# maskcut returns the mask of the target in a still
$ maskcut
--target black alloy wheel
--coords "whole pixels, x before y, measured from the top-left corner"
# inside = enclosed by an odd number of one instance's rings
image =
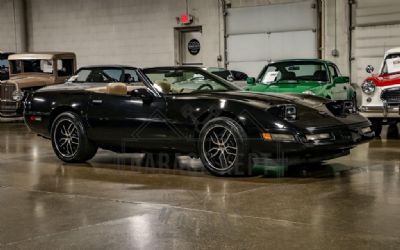
[[[251,171],[251,166],[249,166],[251,161],[248,157],[248,152],[249,152],[246,133],[240,124],[238,124],[235,120],[226,117],[216,118],[210,121],[205,125],[200,134],[199,147],[200,157],[206,169],[216,176],[229,175],[249,175]]]
[[[72,112],[65,112],[56,117],[52,125],[51,134],[51,138],[53,149],[59,159],[66,162],[72,163],[85,162],[90,159],[96,154],[97,150],[97,146],[96,146],[88,140],[85,129],[81,120],[79,116]]]

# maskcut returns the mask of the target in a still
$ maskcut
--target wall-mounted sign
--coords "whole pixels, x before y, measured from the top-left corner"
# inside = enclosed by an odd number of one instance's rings
[[[200,42],[196,39],[191,39],[188,43],[188,49],[189,53],[193,55],[197,55],[200,51]]]
[[[183,14],[177,19],[179,19],[179,23],[185,25],[191,24],[193,20],[193,17],[191,15],[187,14]]]

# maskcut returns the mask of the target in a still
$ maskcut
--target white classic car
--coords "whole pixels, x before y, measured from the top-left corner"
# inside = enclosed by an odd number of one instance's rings
[[[384,124],[396,124],[400,119],[399,106],[400,108],[400,47],[388,50],[385,54],[383,62],[378,73],[367,77],[361,85],[362,93],[362,97],[360,109],[361,113],[366,117],[369,118],[373,125],[373,129],[378,137],[381,133],[383,123]],[[367,73],[372,73],[375,69],[369,64],[366,69]]]

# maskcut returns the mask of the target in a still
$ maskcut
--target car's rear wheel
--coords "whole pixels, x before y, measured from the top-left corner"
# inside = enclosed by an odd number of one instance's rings
[[[248,155],[249,149],[246,132],[244,130],[241,125],[234,120],[226,117],[221,117],[209,121],[203,128],[200,133],[199,145],[198,145],[200,157],[206,169],[213,174],[218,176],[229,175],[233,176],[244,175],[249,175],[251,172],[251,160]]]
[[[97,151],[98,147],[88,140],[85,128],[80,117],[76,113],[70,112],[64,112],[56,117],[52,125],[51,132],[51,138],[53,149],[56,154],[58,158],[65,162],[72,163],[76,163],[85,162],[93,158]]]

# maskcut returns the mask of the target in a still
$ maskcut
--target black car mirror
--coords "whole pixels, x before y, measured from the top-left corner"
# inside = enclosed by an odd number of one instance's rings
[[[139,89],[135,89],[131,92],[131,96],[134,97],[140,98],[142,99],[144,103],[149,103],[153,101],[154,97],[153,93],[152,93],[146,88],[137,88]]]
[[[366,70],[366,72],[370,74],[374,72],[374,67],[372,65],[368,65],[365,70]]]
[[[247,84],[250,85],[255,85],[256,81],[254,77],[248,77],[246,80]]]
[[[341,76],[334,78],[334,84],[341,84],[348,83],[350,81],[349,77]]]

